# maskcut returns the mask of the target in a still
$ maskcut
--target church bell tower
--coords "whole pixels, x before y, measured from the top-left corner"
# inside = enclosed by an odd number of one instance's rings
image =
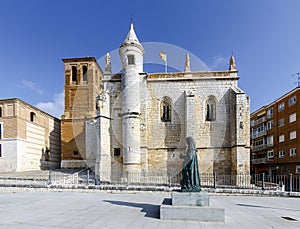
[[[140,135],[140,118],[141,114],[140,101],[140,87],[141,75],[138,73],[143,73],[143,64],[144,50],[137,37],[134,30],[133,23],[131,23],[130,30],[126,38],[119,49],[122,65],[122,120],[123,142],[123,172],[139,172],[141,169]]]

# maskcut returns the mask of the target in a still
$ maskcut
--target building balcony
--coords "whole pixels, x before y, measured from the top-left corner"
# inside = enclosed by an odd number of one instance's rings
[[[251,126],[255,126],[260,124],[261,123],[268,121],[267,120],[266,116],[264,116],[254,121]]]
[[[264,131],[252,133],[251,135],[251,139],[257,138],[262,136],[267,135],[267,131],[265,129]]]
[[[265,158],[256,158],[258,159],[253,159],[251,160],[251,164],[254,164],[252,165],[257,164],[263,164],[267,162],[267,159]]]
[[[251,145],[251,151],[254,152],[265,150],[267,149],[267,144],[261,144],[263,145],[259,145],[255,146]]]

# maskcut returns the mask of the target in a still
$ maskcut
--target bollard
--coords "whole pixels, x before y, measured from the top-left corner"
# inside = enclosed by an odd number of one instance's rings
[[[289,184],[290,188],[289,186],[289,191],[292,192],[293,190],[293,175],[291,174],[289,174],[290,186]]]
[[[265,173],[262,173],[262,189],[264,192],[265,188]]]

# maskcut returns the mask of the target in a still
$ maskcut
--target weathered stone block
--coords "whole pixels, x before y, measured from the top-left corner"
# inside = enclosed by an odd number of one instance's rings
[[[175,206],[209,206],[209,195],[205,192],[172,192],[172,205]]]
[[[160,211],[160,219],[167,220],[195,220],[205,222],[224,222],[225,220],[225,209],[221,208],[205,207],[181,206],[163,205],[162,205],[161,204]]]

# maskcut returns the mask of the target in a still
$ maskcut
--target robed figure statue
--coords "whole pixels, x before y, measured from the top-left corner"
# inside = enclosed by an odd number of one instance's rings
[[[181,188],[182,192],[200,192],[201,190],[200,178],[199,174],[198,163],[197,154],[197,150],[194,139],[191,137],[187,137],[186,139],[187,145],[187,149],[186,154],[184,157],[184,162],[183,166],[182,175]]]

